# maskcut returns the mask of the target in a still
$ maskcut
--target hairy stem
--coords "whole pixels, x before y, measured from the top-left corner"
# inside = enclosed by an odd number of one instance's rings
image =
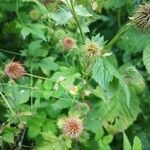
[[[14,116],[18,116],[16,114],[9,103],[6,98],[0,90],[0,94],[3,99],[10,110]]]
[[[124,27],[124,29],[120,30],[120,32],[107,44],[104,48],[104,49],[109,51],[111,48],[120,38],[130,27],[130,25],[126,25],[128,26]]]
[[[70,6],[72,7],[70,7],[72,14],[73,15],[76,22],[79,28],[82,39],[85,44],[85,39],[84,34],[81,27],[79,22],[78,19],[77,15],[76,14],[73,2],[73,0],[70,0]]]

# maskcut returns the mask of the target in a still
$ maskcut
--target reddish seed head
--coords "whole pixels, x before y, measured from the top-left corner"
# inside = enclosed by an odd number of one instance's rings
[[[65,49],[72,49],[74,46],[75,42],[73,38],[69,37],[65,37],[62,42],[63,45]]]
[[[8,64],[7,64],[5,68],[5,74],[9,77],[13,79],[18,79],[22,77],[25,73],[25,70],[23,66],[18,62],[12,62]]]
[[[138,28],[144,31],[150,31],[150,3],[146,3],[143,5],[139,5],[136,10],[134,15],[132,15],[134,16],[130,18]]]
[[[82,133],[84,128],[82,120],[78,118],[74,117],[69,117],[71,118],[67,118],[65,121],[63,128],[64,134],[65,134],[69,137],[71,138],[75,138],[79,137],[81,133]]]

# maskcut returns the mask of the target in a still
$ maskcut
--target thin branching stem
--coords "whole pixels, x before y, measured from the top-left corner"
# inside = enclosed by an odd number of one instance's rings
[[[3,99],[10,110],[14,116],[17,116],[15,112],[14,111],[6,98],[0,90],[0,94]]]
[[[10,54],[15,55],[21,56],[21,54],[19,54],[19,53],[6,50],[0,48],[0,51]]]
[[[70,5],[68,4],[70,7],[70,9],[75,20],[79,28],[80,33],[83,41],[85,44],[85,37],[79,22],[77,15],[75,11],[73,0],[70,0]]]
[[[24,74],[27,76],[31,76],[29,77],[33,76],[31,77],[40,79],[45,80],[47,80],[45,79],[49,80],[51,79],[43,77],[37,75],[26,73]]]
[[[38,90],[38,88],[30,87],[23,85],[15,84],[15,86],[16,86],[28,89],[37,90]],[[1,85],[8,86],[10,86],[10,84],[5,83],[1,83]]]
[[[118,32],[118,34],[105,46],[104,49],[109,51],[111,48],[120,38],[120,37],[132,26],[128,25],[123,29],[119,31],[121,32]]]

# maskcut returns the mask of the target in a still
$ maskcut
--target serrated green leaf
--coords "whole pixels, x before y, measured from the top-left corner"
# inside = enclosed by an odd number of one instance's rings
[[[117,78],[118,78],[120,84],[124,91],[126,98],[126,100],[129,107],[130,99],[130,92],[127,84],[123,77],[122,77],[116,68],[105,58],[107,63],[106,62],[107,66],[107,70],[108,68],[112,74],[113,75]]]
[[[108,89],[109,84],[112,80],[113,79],[113,75],[112,74],[106,66],[106,64],[105,60],[100,58],[100,59],[97,60],[93,67],[92,72],[92,77],[95,81],[99,83],[101,87],[105,89],[105,90]]]
[[[123,89],[126,96],[127,103],[129,106],[130,100],[130,92],[127,84],[124,79],[119,73],[117,69],[105,58],[99,58],[95,63],[92,70],[92,77],[95,81],[99,83],[102,88],[107,89],[108,89],[110,81],[111,82],[113,78],[114,75],[119,81],[120,85]]]

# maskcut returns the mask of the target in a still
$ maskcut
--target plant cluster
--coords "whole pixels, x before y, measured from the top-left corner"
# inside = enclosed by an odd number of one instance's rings
[[[134,150],[150,150],[150,142],[150,80],[150,3],[146,0],[46,0],[0,0],[0,58],[1,62],[0,69],[0,137],[0,146],[2,150],[30,150],[34,149],[39,150]]]

